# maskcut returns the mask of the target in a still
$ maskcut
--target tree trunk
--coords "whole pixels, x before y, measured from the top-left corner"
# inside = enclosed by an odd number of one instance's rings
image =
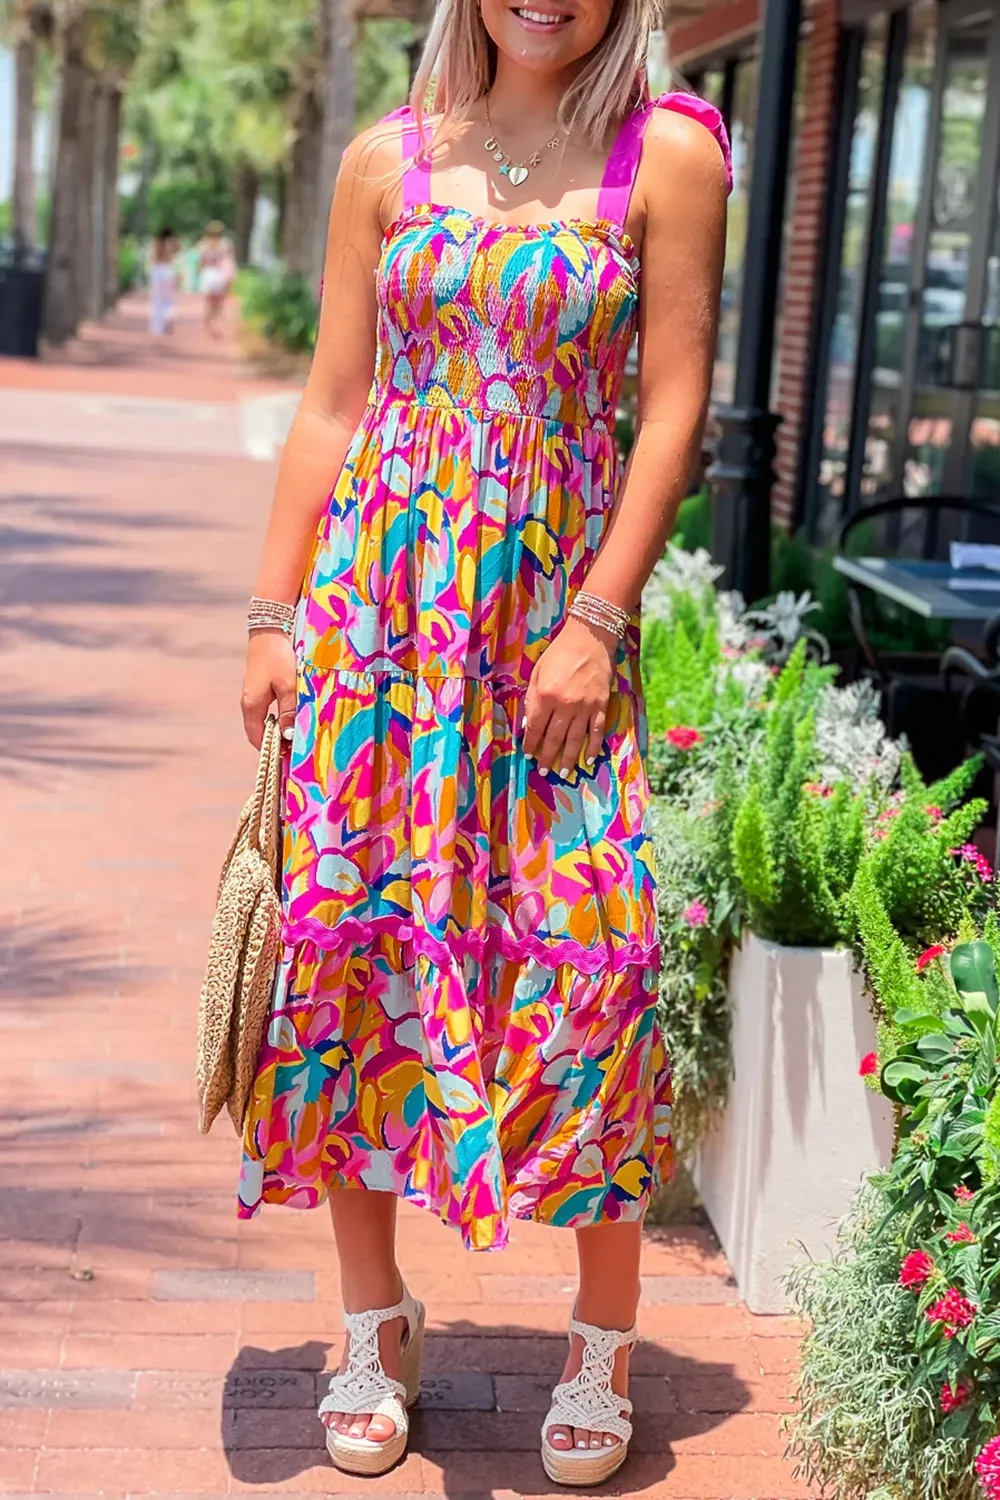
[[[52,344],[62,344],[75,333],[79,320],[77,250],[80,211],[81,139],[82,117],[88,78],[84,60],[87,20],[85,16],[77,16],[64,27],[61,38],[58,125],[52,203],[44,325],[46,336]]]
[[[116,85],[108,92],[106,123],[104,181],[104,207],[103,214],[105,226],[104,286],[102,300],[104,313],[115,306],[119,296],[119,245],[121,234],[121,209],[118,185],[121,142],[122,104],[122,92]]]
[[[293,113],[293,142],[286,184],[282,228],[281,252],[289,269],[303,276],[309,275],[313,253],[313,237],[319,181],[323,118],[321,107],[314,91],[308,89],[299,95]]]
[[[36,189],[34,167],[35,92],[37,55],[37,39],[30,29],[17,42],[15,57],[16,83],[16,123],[15,170],[13,192],[13,233],[15,258],[21,259],[37,245]]]
[[[242,267],[249,263],[251,241],[259,189],[259,177],[257,171],[247,163],[242,163],[237,170],[235,188],[234,246],[237,263]]]
[[[104,292],[108,228],[105,221],[106,195],[105,179],[107,164],[107,133],[109,126],[108,112],[111,87],[106,81],[97,85],[95,97],[95,122],[93,148],[93,169],[91,264],[91,283],[88,300],[88,309],[92,317],[101,318],[105,310]]]
[[[95,161],[97,145],[97,117],[98,83],[93,72],[87,68],[81,96],[81,108],[79,134],[79,184],[77,200],[77,242],[76,246],[78,319],[91,319],[97,316],[94,295],[95,208]]]
[[[354,49],[356,25],[351,0],[322,0],[321,13],[325,35],[326,80],[320,173],[316,215],[313,228],[311,274],[317,288],[323,272],[329,215],[334,186],[343,154],[354,135]]]

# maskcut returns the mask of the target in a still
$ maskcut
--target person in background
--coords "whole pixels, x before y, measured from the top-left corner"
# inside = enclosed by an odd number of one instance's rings
[[[199,247],[198,263],[199,288],[205,299],[205,328],[216,340],[222,336],[222,318],[226,299],[235,275],[235,263],[233,251],[222,222],[212,221],[207,226]]]
[[[172,333],[178,281],[176,260],[181,247],[170,227],[164,226],[153,240],[150,249],[148,269],[150,292],[150,332],[156,336]]]

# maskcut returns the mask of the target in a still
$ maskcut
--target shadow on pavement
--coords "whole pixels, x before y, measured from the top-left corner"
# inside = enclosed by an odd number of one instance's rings
[[[423,1455],[441,1475],[427,1489],[466,1497],[477,1488],[469,1463],[482,1473],[482,1494],[500,1489],[537,1496],[551,1490],[538,1456],[540,1426],[565,1359],[566,1337],[508,1324],[487,1327],[462,1321],[426,1336],[423,1397],[413,1412],[409,1453]],[[315,1409],[326,1390],[326,1353],[332,1346],[315,1341],[274,1351],[245,1346],[228,1374],[221,1416],[221,1436],[233,1477],[243,1485],[283,1484],[316,1468],[330,1467]],[[725,1339],[712,1346],[720,1358],[708,1361],[673,1352],[665,1341],[640,1340],[633,1357],[634,1434],[627,1464],[611,1483],[587,1493],[621,1496],[638,1494],[661,1483],[673,1468],[672,1442],[706,1434],[751,1403],[751,1391],[725,1356]],[[338,1477],[338,1489],[351,1489],[351,1480]],[[306,1487],[324,1489],[321,1478]]]
[[[64,769],[112,771],[142,768],[161,758],[163,753],[123,745],[115,736],[116,720],[134,725],[142,710],[136,705],[116,700],[84,698],[57,698],[26,692],[0,692],[0,779],[49,783],[52,772]],[[0,973],[0,994],[4,979]]]

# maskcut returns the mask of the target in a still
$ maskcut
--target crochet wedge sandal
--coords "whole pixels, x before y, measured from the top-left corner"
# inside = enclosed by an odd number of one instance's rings
[[[326,1445],[333,1463],[345,1473],[373,1477],[387,1472],[401,1459],[407,1447],[409,1427],[408,1409],[416,1402],[419,1392],[426,1309],[405,1290],[402,1300],[394,1307],[367,1311],[357,1314],[343,1314],[348,1337],[347,1369],[331,1378],[328,1394],[319,1407],[320,1418],[329,1413],[387,1416],[395,1425],[395,1433],[385,1441],[344,1435],[326,1427]],[[407,1326],[402,1345],[402,1380],[394,1380],[384,1371],[379,1346],[379,1328],[385,1323],[405,1317]]]
[[[605,1483],[625,1462],[632,1433],[632,1402],[613,1391],[612,1380],[616,1352],[623,1347],[633,1348],[638,1336],[636,1325],[626,1332],[603,1329],[573,1317],[570,1321],[570,1335],[580,1335],[584,1345],[581,1369],[575,1377],[554,1387],[551,1406],[542,1428],[542,1459],[547,1476],[556,1483],[573,1487],[587,1487]],[[609,1434],[619,1439],[615,1444],[587,1449],[555,1449],[549,1440],[549,1432],[558,1427],[583,1429],[594,1433]]]

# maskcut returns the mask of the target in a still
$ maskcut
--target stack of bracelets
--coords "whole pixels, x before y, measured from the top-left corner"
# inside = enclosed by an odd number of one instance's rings
[[[247,621],[248,633],[275,630],[279,631],[289,638],[293,636],[296,611],[295,607],[278,601],[253,597],[250,602]]]
[[[596,595],[580,592],[576,596],[568,612],[569,617],[576,618],[589,625],[600,629],[620,640],[624,639],[631,617],[629,612],[621,609]]]

